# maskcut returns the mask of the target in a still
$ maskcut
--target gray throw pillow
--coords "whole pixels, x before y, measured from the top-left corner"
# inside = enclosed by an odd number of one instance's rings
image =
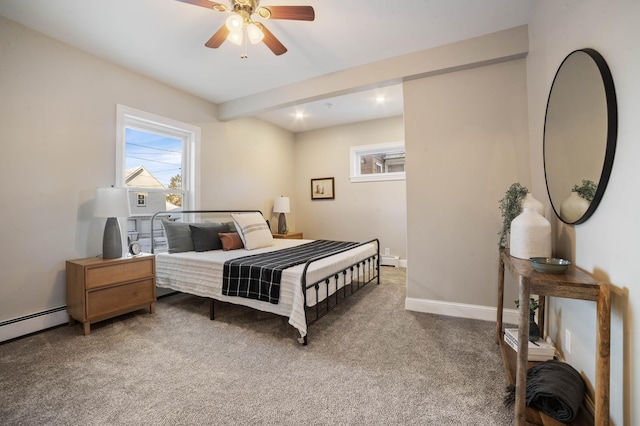
[[[169,253],[177,253],[189,251],[194,251],[194,246],[191,237],[190,227],[188,223],[176,222],[172,222],[163,218],[162,222],[165,232],[167,238],[168,250]]]
[[[191,237],[195,251],[198,252],[202,252],[212,250],[218,250],[222,249],[222,243],[218,234],[221,233],[228,232],[228,226],[224,224],[213,224],[204,226],[200,223],[198,226],[190,225]]]
[[[167,238],[168,250],[169,253],[177,253],[191,251],[195,250],[194,244],[192,239],[190,225],[201,227],[218,227],[222,225],[218,223],[192,223],[192,224],[180,222],[173,222],[163,218],[162,222],[165,232]]]

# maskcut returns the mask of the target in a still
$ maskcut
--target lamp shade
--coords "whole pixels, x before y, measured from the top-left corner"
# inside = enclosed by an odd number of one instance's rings
[[[262,30],[254,23],[251,23],[247,25],[247,34],[249,39],[252,44],[256,44],[260,42],[264,39],[264,34]]]
[[[237,45],[242,45],[243,38],[243,34],[242,30],[233,30],[235,31],[230,31],[227,37],[227,40]]]
[[[226,26],[228,30],[232,32],[234,31],[241,30],[244,25],[244,21],[242,17],[240,16],[241,15],[233,14],[226,19]]]
[[[286,197],[282,196],[277,198],[276,197],[274,204],[274,210],[273,208],[274,213],[289,213],[290,211],[290,202],[289,197]]]
[[[94,216],[99,217],[127,217],[131,215],[127,188],[119,188],[111,187],[109,188],[96,188],[96,196]]]

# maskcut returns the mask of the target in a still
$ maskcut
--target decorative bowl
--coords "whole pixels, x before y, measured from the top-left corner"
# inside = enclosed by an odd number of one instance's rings
[[[559,258],[533,257],[529,259],[530,263],[534,270],[545,273],[564,273],[568,268],[571,264],[571,262],[567,260]]]

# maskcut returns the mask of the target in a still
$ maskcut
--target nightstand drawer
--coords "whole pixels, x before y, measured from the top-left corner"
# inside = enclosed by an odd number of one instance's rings
[[[149,278],[144,280],[102,289],[95,290],[87,292],[87,318],[91,320],[99,317],[103,315],[118,311],[123,311],[129,308],[146,304],[155,301],[155,283],[153,278]]]
[[[102,266],[87,268],[86,273],[86,289],[101,287],[111,284],[137,280],[154,276],[154,266],[152,258],[146,258],[139,261],[131,261],[123,263],[119,263],[109,264]]]

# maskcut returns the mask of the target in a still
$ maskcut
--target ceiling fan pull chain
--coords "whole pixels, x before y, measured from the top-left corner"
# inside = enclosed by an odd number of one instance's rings
[[[242,44],[242,52],[240,56],[243,60],[248,58],[247,48],[248,42],[248,34],[247,27],[248,26],[244,25],[242,31],[243,31]]]

